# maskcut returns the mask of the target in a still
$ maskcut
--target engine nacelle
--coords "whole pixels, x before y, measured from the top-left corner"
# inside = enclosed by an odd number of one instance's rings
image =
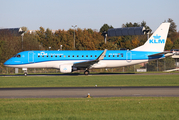
[[[63,73],[71,73],[72,71],[72,66],[70,65],[60,65],[60,72]]]

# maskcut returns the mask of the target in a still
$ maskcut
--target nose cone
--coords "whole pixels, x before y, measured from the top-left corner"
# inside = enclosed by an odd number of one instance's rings
[[[13,65],[14,61],[13,63],[14,59],[12,58],[8,59],[4,64],[4,66],[12,67],[10,66]]]
[[[12,60],[7,60],[4,64],[4,66],[6,66],[10,65],[11,61]]]

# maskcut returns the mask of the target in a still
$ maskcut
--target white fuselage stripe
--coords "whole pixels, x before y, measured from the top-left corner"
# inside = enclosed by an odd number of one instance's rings
[[[45,62],[33,63],[29,64],[13,65],[7,65],[8,67],[23,68],[54,68],[59,69],[59,66],[63,64],[68,64],[73,65],[75,63],[79,62],[83,62],[86,60],[75,61],[77,60],[73,60],[71,61],[49,61]],[[91,68],[108,68],[119,67],[132,65],[141,63],[146,62],[149,60],[147,59],[145,60],[133,60],[129,61],[125,60],[102,60],[95,64],[90,67]]]

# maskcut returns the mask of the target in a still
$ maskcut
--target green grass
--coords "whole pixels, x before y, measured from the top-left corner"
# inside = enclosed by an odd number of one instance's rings
[[[46,98],[40,99],[36,98],[30,99],[0,99],[0,119],[2,120],[6,119],[11,120],[49,120],[53,119],[68,120],[113,120],[111,119],[117,120],[121,119],[132,120],[140,120],[138,119],[145,120],[179,120],[179,97],[120,97],[118,98],[62,98],[44,99]]]
[[[121,75],[101,76],[53,76],[37,77],[33,77],[29,76],[25,77],[26,76],[16,77],[0,77],[0,88],[13,87],[92,87],[96,85],[101,86],[179,86],[179,74],[170,74],[166,75]]]
[[[49,120],[53,119],[66,120],[116,120],[122,119],[129,120],[157,120],[179,120],[179,97],[120,97],[116,98],[37,98],[15,99],[0,99],[0,120]],[[33,77],[29,76],[25,77],[24,76],[18,77],[0,77],[0,88],[11,87],[77,87],[96,86],[94,85],[103,86],[179,86],[179,75],[175,74],[161,75],[144,75],[123,75],[101,76],[59,76],[37,77]]]

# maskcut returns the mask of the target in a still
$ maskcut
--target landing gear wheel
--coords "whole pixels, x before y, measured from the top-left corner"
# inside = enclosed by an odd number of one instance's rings
[[[26,73],[25,71],[24,76],[27,76],[27,72]]]
[[[88,69],[87,71],[86,69],[84,72],[85,75],[88,75],[89,73]]]

